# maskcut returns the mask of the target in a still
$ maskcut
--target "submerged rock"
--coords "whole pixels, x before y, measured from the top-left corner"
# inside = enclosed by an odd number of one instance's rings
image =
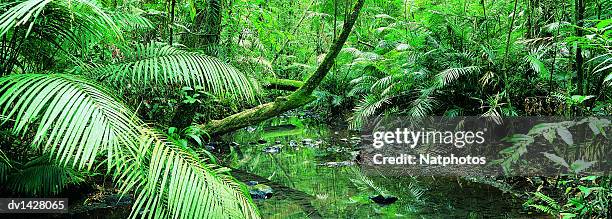
[[[205,145],[205,149],[209,151],[217,149],[216,148],[217,144],[214,142],[209,142]]]
[[[291,140],[289,143],[289,146],[293,147],[297,147],[298,146],[296,141],[295,140]]]
[[[257,129],[255,128],[250,126],[246,128],[247,132],[250,132],[251,133],[255,131]]]
[[[258,199],[268,199],[272,197],[273,189],[269,186],[264,184],[260,184],[255,181],[250,181],[247,183],[256,183],[253,185],[249,185],[249,192],[252,198],[257,200]]]
[[[376,203],[380,205],[388,205],[393,203],[397,201],[399,199],[395,196],[385,195],[380,194],[376,196],[370,196],[369,198]]]
[[[281,149],[282,148],[278,145],[274,145],[276,146],[267,147],[263,149],[263,152],[268,153],[279,153]]]
[[[354,162],[350,161],[342,161],[340,162],[330,162],[320,163],[319,166],[336,167],[350,166],[354,165]]]

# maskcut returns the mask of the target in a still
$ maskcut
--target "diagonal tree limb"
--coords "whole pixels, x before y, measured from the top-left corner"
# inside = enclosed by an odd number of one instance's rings
[[[298,90],[287,96],[278,98],[272,102],[263,104],[255,107],[235,114],[220,120],[214,120],[206,124],[196,125],[210,136],[216,136],[230,132],[254,124],[258,123],[278,115],[282,113],[302,106],[313,101],[315,98],[312,93],[319,85],[332,67],[335,59],[339,53],[347,39],[357,19],[365,0],[357,0],[352,12],[345,22],[341,33],[334,43],[330,50],[326,55],[323,61],[314,72]]]

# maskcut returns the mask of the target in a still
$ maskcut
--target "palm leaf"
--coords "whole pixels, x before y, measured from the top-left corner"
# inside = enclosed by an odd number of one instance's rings
[[[116,99],[109,96],[94,84],[81,78],[67,75],[22,74],[24,75],[11,75],[0,78],[0,106],[5,123],[14,118],[12,131],[17,134],[25,134],[31,127],[33,131],[32,145],[37,148],[41,147],[53,154],[60,164],[67,164],[70,160],[72,166],[91,168],[97,154],[105,149],[111,163],[119,145],[134,147],[133,136],[139,136],[138,123],[133,120],[129,109]],[[75,159],[67,159],[71,157]]]
[[[478,66],[467,66],[469,67],[454,68],[450,68],[443,71],[437,75],[442,83],[442,86],[448,85],[460,77],[464,75],[465,75],[480,71],[480,67]]]
[[[116,36],[119,31],[112,19],[94,2],[87,0],[62,1],[42,0],[28,0],[24,1],[17,1],[13,4],[9,4],[2,8],[7,11],[0,15],[0,36],[7,34],[12,29],[23,25],[27,25],[26,38],[32,30],[34,26],[44,24],[46,28],[39,28],[39,30],[50,31],[55,33],[60,36],[76,36],[71,30],[74,24],[80,24],[79,26],[85,29],[89,29],[94,31],[99,31],[103,30],[112,32]],[[48,15],[53,19],[47,19],[46,22],[38,22],[40,17],[47,17]]]
[[[259,89],[257,84],[247,76],[232,66],[216,58],[193,52],[189,52],[181,50],[168,46],[151,44],[147,45],[137,45],[135,50],[125,52],[126,56],[125,62],[101,66],[86,73],[94,78],[103,79],[117,84],[123,86],[143,86],[156,85],[202,87],[207,91],[222,97],[231,97],[253,101]]]
[[[84,181],[83,174],[71,168],[57,165],[50,161],[48,156],[40,156],[29,162],[22,168],[18,171],[9,175],[7,185],[13,192],[24,193],[35,195],[55,195],[62,191],[68,184],[77,184]]]
[[[391,97],[387,97],[378,95],[367,95],[361,100],[354,109],[353,115],[350,119],[351,123],[350,122],[349,128],[356,129],[360,126],[366,124],[366,120],[375,114],[377,111],[390,102]]]
[[[0,183],[4,183],[8,177],[11,167],[10,162],[9,164],[9,159],[7,158],[6,157],[2,151],[0,149]]]
[[[134,117],[130,110],[102,89],[97,87],[93,83],[75,76],[59,75],[23,74],[0,77],[0,110],[3,123],[13,123],[12,131],[25,137],[28,131],[33,130],[32,149],[37,151],[41,149],[46,153],[50,153],[53,161],[65,167],[88,168],[102,155],[106,155],[108,170],[114,170],[114,178],[119,184],[123,195],[133,190],[136,195],[136,200],[132,210],[132,217],[147,216],[197,218],[224,217],[253,218],[258,217],[258,213],[242,187],[228,176],[225,169],[209,165],[193,154],[169,142],[161,135],[151,130],[141,121]]]
[[[536,56],[532,54],[525,56],[526,61],[529,63],[531,68],[542,77],[548,75],[549,73],[547,72],[549,72],[544,63]]]

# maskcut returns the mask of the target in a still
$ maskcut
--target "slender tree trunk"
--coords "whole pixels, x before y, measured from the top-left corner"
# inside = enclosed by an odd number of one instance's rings
[[[576,55],[575,59],[576,63],[577,83],[576,81],[579,96],[584,94],[584,73],[583,66],[584,62],[582,54],[582,51],[580,43],[576,43]],[[584,6],[584,0],[575,0],[575,11],[576,27],[577,25],[576,32],[576,37],[583,37],[583,33],[582,26],[583,28]]]
[[[559,17],[557,21],[558,26],[557,29],[556,35],[553,36],[553,40],[552,41],[554,45],[553,50],[553,57],[550,75],[549,78],[549,94],[551,94],[553,90],[553,77],[555,70],[556,59],[558,51],[558,47],[556,43],[555,42],[556,37],[559,37],[560,35],[561,23],[563,19],[563,12],[565,4],[563,0],[561,6],[559,9]]]
[[[314,2],[314,0],[312,0],[302,15],[300,19],[292,31],[292,35],[295,35],[302,23],[305,19],[307,15],[309,10],[313,4]],[[271,62],[271,64],[274,64],[276,60],[280,57],[280,55],[284,50],[286,46],[290,41],[289,39],[286,39],[283,43],[281,47],[275,55]]]
[[[289,110],[300,107],[316,99],[312,94],[314,90],[321,82],[327,74],[333,65],[335,59],[339,53],[347,39],[357,19],[365,0],[357,0],[352,12],[344,24],[342,31],[317,69],[298,90],[287,96],[277,98],[274,102],[266,103],[230,116],[220,120],[214,120],[206,124],[199,125],[199,128],[203,130],[211,136],[215,136],[223,134],[260,122],[278,115]]]
[[[527,0],[527,9],[528,17],[526,26],[527,31],[526,34],[526,38],[529,39],[532,37],[531,31],[532,27],[532,20],[533,8],[533,4],[532,0]]]
[[[333,41],[337,40],[336,39],[337,33],[337,14],[338,6],[337,1],[339,0],[333,0],[334,2],[334,17],[333,26],[334,24],[333,29]]]
[[[511,89],[509,85],[508,70],[508,63],[507,65],[510,46],[511,34],[513,29],[513,25],[515,20],[518,1],[519,0],[515,0],[511,20],[508,29],[508,31],[506,43],[506,48],[504,58],[504,87],[507,101],[509,106],[512,107],[509,91]]]
[[[175,16],[175,8],[176,0],[171,0],[171,9],[170,13],[169,30],[169,45],[172,46],[173,44],[173,27]]]
[[[481,4],[483,9],[483,13],[485,30],[485,40],[487,40],[489,31],[488,29],[487,20],[486,7],[485,0],[481,0]]]

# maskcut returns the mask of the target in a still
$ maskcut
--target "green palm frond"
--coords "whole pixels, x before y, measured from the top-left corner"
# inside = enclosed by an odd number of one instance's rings
[[[105,156],[109,170],[114,170],[114,178],[119,184],[124,195],[133,190],[136,198],[131,217],[152,216],[197,218],[222,217],[255,218],[259,215],[241,184],[234,182],[227,174],[225,169],[209,165],[192,153],[169,142],[161,135],[151,130],[141,121],[133,117],[133,113],[107,92],[88,81],[75,76],[59,75],[24,74],[0,77],[0,103],[1,117],[4,124],[13,123],[12,133],[33,138],[32,150],[50,153],[53,162],[65,167],[90,168],[99,157]],[[32,129],[33,136],[25,134]]]
[[[350,179],[350,180],[359,190],[363,191],[367,191],[372,190],[379,194],[387,194],[388,192],[387,190],[383,188],[378,186],[366,175],[360,170],[356,168],[351,168],[350,170],[355,176],[356,177]]]
[[[11,166],[8,159],[0,149],[0,183],[4,183],[7,179],[10,172]]]
[[[545,65],[540,59],[533,55],[528,55],[525,57],[526,61],[530,64],[530,66],[535,72],[540,74],[541,75],[546,75],[548,74],[548,70]]]
[[[422,89],[418,98],[417,98],[410,103],[410,107],[408,111],[408,115],[415,117],[421,117],[429,115],[436,105],[438,102],[434,99],[433,94],[436,90],[435,84],[434,86]]]
[[[121,175],[117,174],[114,178],[121,183],[120,187],[122,191],[130,191],[133,187],[138,189],[132,211],[132,217],[138,216],[142,217],[153,216],[157,218],[202,218],[207,216],[237,218],[258,218],[258,213],[252,204],[252,200],[245,196],[246,189],[226,175],[227,168],[219,168],[210,164],[206,164],[194,155],[168,142],[163,136],[149,130],[141,144],[141,148],[149,151],[136,157],[136,160],[146,160],[142,162],[128,163],[119,169],[125,169]],[[142,215],[136,215],[139,211]]]
[[[9,175],[7,185],[13,192],[24,193],[35,195],[54,195],[60,193],[67,185],[80,183],[84,181],[83,174],[69,167],[57,165],[50,161],[48,156],[42,156],[34,159],[26,164],[16,172]]]
[[[442,87],[451,83],[460,77],[464,75],[465,75],[480,71],[480,67],[478,66],[467,66],[469,67],[454,68],[450,68],[443,71],[436,76],[441,79],[440,80]]]
[[[55,156],[61,164],[69,164],[81,168],[86,167],[90,169],[97,154],[105,149],[111,163],[119,145],[127,145],[134,147],[132,136],[139,136],[138,124],[134,121],[130,110],[116,99],[109,96],[94,84],[78,77],[66,75],[22,74],[17,74],[0,78],[0,101],[1,115],[5,118],[4,122],[14,119],[12,131],[17,134],[24,134],[32,128],[33,134],[32,143],[33,147],[41,147]]]
[[[387,76],[380,79],[372,85],[370,91],[373,92],[384,90],[391,86],[392,86],[392,84],[397,82],[400,81],[406,77],[402,74],[393,74],[388,76]]]
[[[602,60],[601,62],[594,67],[593,66],[592,74],[596,75],[597,74],[606,74],[604,73],[609,72],[612,67],[612,53],[606,53],[601,55],[600,55],[593,58],[587,61],[587,63],[592,63],[590,62],[596,63],[596,61]],[[604,78],[604,82],[607,82],[612,80],[612,73],[611,73]]]
[[[360,77],[358,77],[350,81],[351,82],[349,83],[354,85],[352,89],[349,91],[348,95],[350,96],[354,96],[363,95],[369,93],[372,86],[375,83],[379,80],[379,78],[372,76],[368,75],[364,75]]]
[[[127,12],[120,11],[108,14],[117,26],[122,30],[132,31],[133,30],[148,30],[154,27],[153,23],[148,19],[142,16],[145,12],[139,9],[135,8],[131,8],[131,11]]]
[[[8,31],[16,26],[23,25],[27,23],[31,19],[35,21],[40,13],[42,12],[44,7],[52,1],[50,0],[28,0],[30,1],[16,2],[12,2],[16,4],[9,4],[4,6],[10,6],[0,17],[0,36],[5,35]],[[31,29],[34,24],[35,23],[30,21],[28,29]]]
[[[0,36],[7,34],[10,30],[27,24],[26,38],[36,25],[44,25],[44,28],[37,28],[41,30],[53,32],[57,36],[74,36],[73,27],[77,25],[84,29],[88,29],[94,32],[104,30],[112,32],[115,35],[119,32],[117,27],[111,18],[94,2],[87,0],[76,0],[70,1],[62,0],[58,1],[46,0],[28,0],[24,1],[17,1],[4,5],[0,10],[5,12],[0,15]],[[51,17],[51,19],[42,19],[46,17]],[[40,21],[45,20],[45,22]]]
[[[352,117],[350,119],[351,123],[349,124],[349,128],[356,129],[360,126],[364,125],[367,119],[374,115],[374,114],[386,104],[388,104],[390,100],[390,97],[385,97],[378,95],[369,95],[364,97],[357,105],[354,110]]]
[[[143,86],[156,85],[202,87],[207,91],[221,97],[231,97],[253,101],[259,89],[258,85],[246,75],[241,72],[232,66],[216,58],[194,52],[189,52],[181,50],[168,46],[150,44],[148,45],[137,45],[133,51],[124,51],[125,59],[122,63],[105,65],[91,70],[87,74],[92,77],[109,81],[124,86]]]

